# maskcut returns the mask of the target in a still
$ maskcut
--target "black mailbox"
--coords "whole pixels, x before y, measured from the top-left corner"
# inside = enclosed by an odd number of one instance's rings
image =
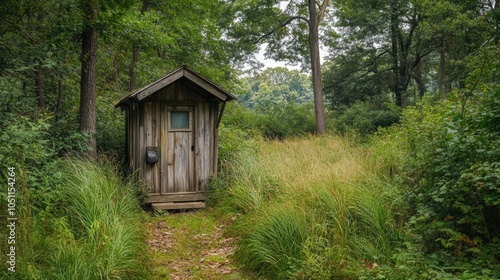
[[[158,162],[159,161],[159,157],[158,152],[156,147],[147,147],[146,150],[146,162],[150,164],[154,164]]]

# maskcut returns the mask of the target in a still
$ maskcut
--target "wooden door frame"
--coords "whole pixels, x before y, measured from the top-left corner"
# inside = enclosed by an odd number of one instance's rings
[[[186,150],[188,153],[188,161],[184,168],[188,172],[187,180],[187,192],[196,192],[197,188],[196,183],[197,179],[196,168],[196,154],[193,149],[195,145],[196,118],[195,114],[196,110],[196,104],[178,102],[180,103],[169,102],[165,104],[167,114],[166,123],[167,134],[166,132],[167,141],[167,147],[164,148],[167,150],[166,158],[167,162],[167,184],[172,183],[172,187],[173,191],[168,191],[164,194],[186,193],[186,190],[178,191],[178,186],[175,182],[176,177],[175,175],[176,163],[174,162],[171,171],[169,161],[171,160],[171,156],[175,157],[175,150],[169,149],[169,138],[173,136],[177,133],[189,133],[188,146]],[[171,127],[171,111],[185,111],[189,112],[189,128],[173,129]],[[167,185],[167,190],[170,188]],[[172,176],[172,178],[168,177]]]

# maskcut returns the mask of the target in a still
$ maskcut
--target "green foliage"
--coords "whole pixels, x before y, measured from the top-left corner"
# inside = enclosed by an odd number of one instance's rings
[[[333,123],[335,130],[341,133],[345,133],[350,131],[354,131],[362,136],[366,136],[375,132],[379,127],[388,127],[398,122],[402,109],[389,102],[384,102],[380,99],[375,99],[364,102],[357,102],[336,116],[333,116]]]
[[[144,265],[144,241],[140,223],[140,208],[134,192],[135,185],[123,182],[111,162],[94,163],[77,161],[61,161],[50,164],[51,169],[46,171],[58,172],[58,174],[43,174],[54,179],[53,188],[38,188],[27,191],[18,184],[16,213],[18,219],[16,245],[17,256],[16,279],[113,279],[117,278],[144,279],[147,275]],[[0,275],[8,279],[10,273],[3,269]],[[0,204],[3,212],[7,207],[3,198]],[[16,178],[24,177],[21,169],[15,169],[19,171]],[[6,244],[6,235],[2,233],[2,244]],[[4,261],[6,248],[1,248]]]
[[[288,279],[296,277],[300,262],[303,258],[301,250],[302,246],[308,235],[308,227],[309,223],[303,213],[296,210],[285,207],[278,206],[278,209],[273,209],[263,213],[247,235],[243,236],[241,241],[238,246],[235,256],[245,268],[255,272],[261,276],[271,279]]]
[[[343,54],[337,56],[335,60],[325,62],[322,74],[325,97],[332,109],[342,111],[358,102],[371,102],[373,99],[378,100],[385,98],[388,102],[388,94],[391,90],[393,81],[392,77],[388,71],[384,71],[385,67],[390,67],[390,62],[388,57],[379,57],[378,50],[355,48]]]
[[[316,132],[315,131],[314,109],[313,104],[297,104],[293,102],[289,102],[266,107],[266,108],[252,110],[238,104],[230,104],[226,112],[222,121],[225,127],[245,131],[244,134],[247,134],[246,139],[252,138],[252,136],[260,135],[270,139],[284,139],[290,137],[299,136]],[[225,144],[224,140],[220,142],[224,149]]]
[[[121,110],[110,110],[110,108],[105,108],[98,110],[97,123],[97,128],[96,137],[98,150],[107,155],[111,156],[115,156],[119,159],[123,159],[125,156],[125,117]]]
[[[140,223],[140,208],[133,189],[133,185],[124,185],[116,170],[108,162],[100,165],[86,162],[76,162],[72,168],[74,172],[70,179],[73,184],[68,184],[64,190],[65,199],[71,203],[67,205],[68,218],[73,229],[74,241],[58,248],[58,252],[65,252],[53,256],[54,275],[55,279],[90,279],[101,278],[108,279],[126,277],[139,279],[143,277],[143,263],[144,243]]]
[[[227,8],[226,15],[231,15],[226,17],[227,25],[227,35],[235,44],[235,55],[243,57],[251,56],[257,50],[259,45],[263,43],[267,43],[265,57],[271,57],[278,60],[285,60],[294,64],[300,63],[305,68],[309,67],[308,32],[308,25],[303,19],[309,17],[306,1],[290,1],[286,8],[281,8],[280,1],[275,0],[271,1],[267,0],[264,1],[256,0],[249,1],[243,0],[241,1],[236,1]],[[296,18],[287,24],[282,26],[289,18],[301,16],[301,19]],[[266,34],[268,35],[259,40],[259,38]]]
[[[244,85],[246,93],[238,96],[238,103],[229,104],[222,121],[226,127],[236,127],[245,131],[250,135],[255,135],[260,134],[267,138],[274,138],[283,139],[289,137],[304,135],[315,131],[314,109],[312,102],[312,91],[309,77],[296,71],[290,71],[284,68],[276,67],[278,68],[269,68],[260,74],[244,78]]]
[[[289,137],[305,135],[306,134],[313,134],[315,130],[314,108],[313,104],[305,104],[301,105],[293,103],[288,103],[284,105],[269,107],[264,114],[264,120],[262,130],[265,137],[272,139],[276,138],[279,139],[284,139]]]
[[[267,68],[261,73],[248,77],[244,78],[247,88],[246,93],[238,98],[240,102],[250,108],[258,108],[262,110],[266,108],[288,103],[290,102],[299,104],[312,103],[313,99],[311,80],[309,76],[296,70],[291,71],[283,67]]]
[[[408,152],[401,176],[403,180],[405,195],[409,208],[413,210],[408,225],[422,236],[422,241],[428,253],[439,252],[449,257],[439,257],[442,265],[452,265],[463,261],[463,270],[475,273],[488,266],[498,267],[498,254],[494,253],[485,259],[487,248],[498,246],[499,234],[500,200],[499,177],[500,139],[498,123],[500,92],[497,87],[487,92],[480,92],[468,97],[458,95],[445,102],[436,103],[426,99],[416,107],[404,110],[400,132]],[[477,262],[476,267],[468,267],[472,259]],[[484,274],[498,277],[494,274]]]
[[[392,186],[387,184],[389,177],[379,176],[388,169],[387,156],[378,155],[373,161],[369,160],[373,152],[365,149],[343,138],[328,136],[322,137],[296,138],[270,142],[256,142],[254,152],[248,152],[225,164],[225,191],[217,193],[227,211],[236,211],[242,214],[231,231],[241,237],[235,253],[236,260],[246,269],[268,279],[330,279],[334,278],[355,279],[357,274],[376,263],[389,271],[396,256],[394,252],[401,247],[405,237],[397,223],[392,207],[397,205],[397,194]],[[402,266],[413,258],[399,256]]]

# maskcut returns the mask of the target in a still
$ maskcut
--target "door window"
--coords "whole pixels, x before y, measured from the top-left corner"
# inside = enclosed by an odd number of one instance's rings
[[[189,129],[190,127],[189,116],[189,112],[187,111],[171,111],[170,126],[171,129]]]
[[[169,106],[168,117],[168,131],[192,131],[192,126],[193,112],[192,107],[186,106]]]

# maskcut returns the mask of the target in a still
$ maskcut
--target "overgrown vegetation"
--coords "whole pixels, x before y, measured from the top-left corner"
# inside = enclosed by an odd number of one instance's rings
[[[408,225],[409,229],[420,237],[419,241],[430,258],[443,267],[452,267],[443,274],[449,276],[458,273],[484,277],[498,278],[500,274],[499,252],[500,244],[500,171],[499,166],[500,148],[500,89],[494,81],[498,78],[499,63],[495,48],[487,47],[472,59],[473,74],[469,78],[472,86],[465,91],[457,92],[446,101],[440,102],[427,99],[404,111],[401,125],[392,129],[389,135],[392,142],[402,146],[405,156],[401,162],[403,164],[399,174],[408,209],[411,209]]]
[[[500,230],[500,178],[499,159],[500,89],[496,83],[499,68],[497,48],[486,47],[470,59],[469,87],[461,91],[456,91],[445,100],[438,100],[437,96],[426,97],[416,105],[403,110],[400,123],[361,141],[357,137],[358,133],[341,136],[306,136],[271,141],[253,137],[249,130],[221,130],[223,145],[228,148],[222,155],[224,169],[220,178],[212,182],[214,198],[225,211],[242,214],[231,231],[241,239],[234,257],[243,268],[266,279],[481,279],[498,279],[500,275]],[[351,110],[359,110],[352,119],[363,119],[363,112],[355,107]],[[362,138],[374,130],[373,126],[369,128]],[[366,118],[367,124],[375,118]]]
[[[9,246],[1,247],[3,268],[0,275],[5,279],[114,279],[119,278],[142,279],[149,274],[145,269],[144,241],[141,223],[141,212],[134,189],[135,185],[123,181],[116,168],[114,162],[102,161],[93,163],[85,161],[56,160],[48,163],[44,169],[38,170],[31,168],[24,169],[18,165],[13,165],[19,179],[16,183],[17,192],[16,201],[16,265],[14,273],[6,269]],[[2,219],[1,244],[7,244],[6,219]],[[6,218],[7,202],[2,192],[1,208],[2,216]],[[23,181],[22,178],[33,178],[30,173],[41,182],[35,184]]]
[[[225,1],[146,1],[3,0],[0,10],[0,182],[6,187],[8,168],[15,167],[17,196],[16,201],[16,274],[0,271],[0,278],[33,279],[142,279],[148,277],[136,190],[137,185],[121,177],[117,166],[124,157],[124,117],[112,105],[125,94],[156,79],[184,63],[238,96],[241,104],[228,104],[220,130],[220,176],[211,180],[211,205],[237,218],[229,233],[240,239],[234,259],[252,276],[273,279],[382,279],[500,279],[500,132],[500,32],[500,6],[498,1],[430,1],[424,0],[322,1],[333,6],[321,8],[321,39],[328,52],[322,74],[330,136],[316,137],[310,76],[283,68],[253,69],[243,78],[240,71],[259,43],[268,42],[266,55],[307,66],[308,26],[306,1]],[[96,108],[91,129],[78,127],[81,88],[96,88],[83,93]],[[7,244],[7,191],[0,192],[0,244]],[[85,59],[93,56],[82,46],[90,29],[94,33],[95,67],[85,70]],[[91,162],[78,160],[89,151],[89,139],[95,137],[101,159]],[[7,246],[0,247],[0,259],[6,268]],[[82,69],[96,80],[82,79]]]
[[[355,278],[361,270],[367,271],[375,266],[390,268],[395,260],[395,251],[404,247],[405,235],[398,225],[401,216],[395,211],[402,203],[396,188],[390,184],[391,180],[389,176],[391,164],[387,157],[391,152],[368,149],[347,138],[329,136],[288,139],[283,142],[271,141],[259,141],[255,143],[255,152],[242,153],[238,159],[230,165],[226,164],[229,182],[224,191],[218,190],[226,208],[244,214],[233,230],[242,237],[234,257],[247,269],[269,279],[287,279],[304,277],[313,279],[346,278]]]

